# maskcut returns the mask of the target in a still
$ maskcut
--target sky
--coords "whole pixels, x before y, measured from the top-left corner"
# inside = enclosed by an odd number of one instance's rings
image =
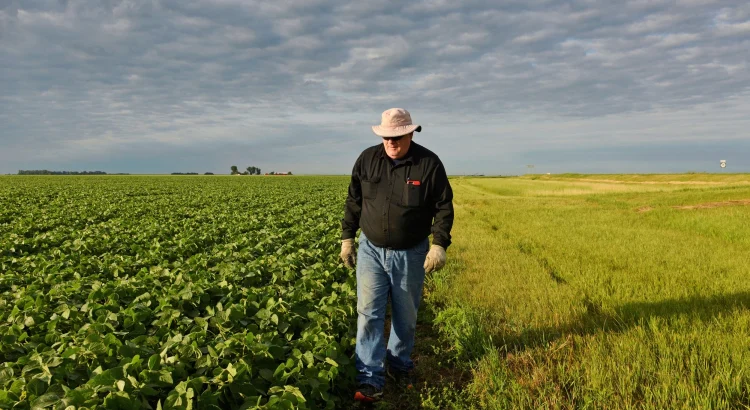
[[[348,174],[361,150],[381,142],[369,126],[379,124],[381,112],[392,107],[404,107],[424,129],[413,140],[439,155],[449,174],[604,173],[750,172],[750,2],[743,0],[570,0],[464,0],[382,1],[306,0],[151,0],[0,0],[0,174],[32,169],[142,173],[200,172],[228,173],[232,165],[299,174]],[[719,160],[727,160],[727,169],[720,169]]]

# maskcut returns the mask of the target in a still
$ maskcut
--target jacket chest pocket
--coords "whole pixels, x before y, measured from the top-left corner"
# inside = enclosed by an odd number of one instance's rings
[[[361,184],[363,197],[367,199],[375,199],[377,196],[377,186],[380,181],[380,177],[375,177],[368,180],[362,180]]]
[[[422,186],[420,185],[410,184],[408,183],[404,185],[404,189],[402,199],[402,204],[407,207],[418,207],[422,205]]]

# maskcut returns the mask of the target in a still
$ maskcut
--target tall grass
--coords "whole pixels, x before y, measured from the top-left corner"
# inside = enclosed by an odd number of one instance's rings
[[[520,178],[490,179],[455,178],[452,182],[456,196],[456,218],[449,258],[453,261],[446,272],[435,275],[431,300],[445,306],[441,325],[447,339],[453,340],[457,355],[475,361],[474,380],[469,389],[481,408],[742,408],[750,405],[750,310],[750,206],[721,206],[705,209],[676,209],[680,206],[750,198],[747,174],[716,184],[670,184],[683,176],[632,176],[636,180],[657,184],[584,181],[587,176],[577,176],[573,181]],[[692,174],[686,180],[699,182],[704,175]],[[625,176],[610,176],[598,179],[616,180]]]

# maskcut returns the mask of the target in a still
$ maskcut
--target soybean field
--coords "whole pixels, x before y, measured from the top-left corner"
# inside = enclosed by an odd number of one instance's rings
[[[339,400],[337,389],[350,387],[356,301],[354,276],[338,262],[340,225],[347,180],[343,178],[183,177],[109,176],[101,177],[0,177],[0,408],[125,409],[333,408]]]

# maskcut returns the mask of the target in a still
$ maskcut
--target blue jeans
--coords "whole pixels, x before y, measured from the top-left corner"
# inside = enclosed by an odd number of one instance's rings
[[[406,371],[413,369],[414,365],[410,357],[414,344],[417,314],[421,299],[425,274],[423,265],[429,248],[429,240],[426,238],[413,248],[399,250],[376,247],[361,233],[359,245],[356,270],[357,280],[357,306],[358,316],[355,357],[355,362],[358,373],[356,382],[370,384],[381,389],[385,383],[384,361],[387,357],[388,365],[397,370]],[[384,323],[389,293],[391,297],[391,329],[386,352],[384,337]]]

